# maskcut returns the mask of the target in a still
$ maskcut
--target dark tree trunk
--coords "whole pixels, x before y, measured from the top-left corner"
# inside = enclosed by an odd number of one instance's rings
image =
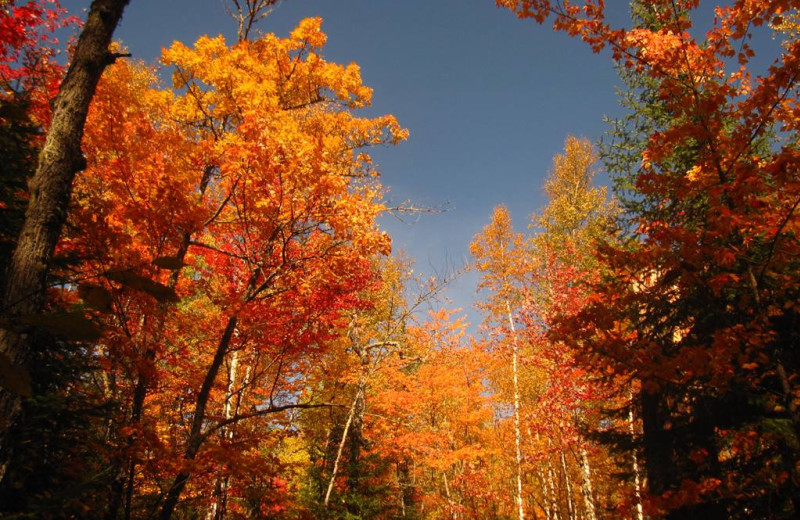
[[[643,428],[643,439],[644,465],[647,477],[649,494],[659,495],[668,489],[670,484],[669,471],[672,464],[671,457],[672,453],[671,440],[664,430],[664,411],[660,392],[650,393],[643,389],[641,393],[641,416]]]
[[[225,330],[215,353],[212,363],[207,372],[202,386],[197,398],[194,410],[192,426],[184,454],[184,460],[194,460],[202,445],[204,439],[203,428],[210,393],[217,375],[225,357],[228,352],[230,343],[237,323],[237,317],[233,316],[229,319]],[[188,470],[181,470],[175,478],[165,496],[160,516],[161,520],[169,520],[191,475]]]
[[[30,198],[23,225],[15,251],[5,274],[5,284],[2,297],[2,313],[7,322],[14,323],[18,316],[40,312],[44,301],[48,266],[66,218],[75,174],[86,166],[80,146],[89,105],[102,72],[116,58],[108,50],[112,35],[129,0],[95,0],[92,4],[84,27],[80,35],[73,58],[54,103],[53,119],[40,155],[35,175],[29,184]],[[19,395],[0,388],[0,415],[5,419],[0,422],[0,481],[5,474],[10,446],[7,433],[19,414],[21,399]],[[0,329],[0,351],[9,363],[23,367],[28,361],[30,350],[28,335]]]

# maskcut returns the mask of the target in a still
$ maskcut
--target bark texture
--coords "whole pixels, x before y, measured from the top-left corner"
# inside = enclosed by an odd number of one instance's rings
[[[75,49],[75,53],[54,102],[53,119],[40,154],[36,171],[29,185],[30,199],[22,229],[12,259],[6,269],[2,298],[2,313],[6,323],[17,324],[19,316],[39,313],[43,307],[48,267],[67,215],[74,177],[86,166],[80,146],[89,105],[103,70],[117,58],[108,49],[112,35],[129,0],[94,0]],[[6,420],[0,421],[0,481],[5,473],[9,453],[8,433],[19,414],[21,399],[19,395],[0,388],[0,415]],[[0,333],[0,351],[7,361],[24,369],[30,354],[29,334],[2,329]]]
[[[636,520],[644,520],[643,505],[642,479],[636,446],[632,451],[632,467],[634,476],[636,516]],[[629,398],[631,402],[628,419],[629,431],[632,440],[636,438],[636,432],[634,412],[633,392],[631,390]]]
[[[587,451],[584,447],[580,447],[580,461],[582,477],[581,485],[581,489],[583,497],[587,520],[597,520],[596,508],[594,502],[594,496],[592,483],[591,472]]]

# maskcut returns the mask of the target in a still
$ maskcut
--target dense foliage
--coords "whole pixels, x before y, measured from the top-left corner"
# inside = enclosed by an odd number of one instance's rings
[[[286,37],[250,31],[275,0],[232,1],[230,7],[240,27],[236,43],[205,35],[191,45],[175,42],[154,67],[131,59],[111,59],[92,98],[81,142],[85,162],[71,190],[68,219],[47,269],[47,299],[41,312],[19,316],[4,308],[2,328],[29,339],[32,352],[22,363],[4,350],[0,355],[0,392],[22,400],[18,415],[3,418],[0,466],[0,515],[11,518],[537,518],[556,519],[643,518],[795,518],[800,510],[799,308],[800,276],[797,208],[800,204],[798,0],[738,0],[720,8],[703,36],[692,24],[697,0],[633,1],[629,27],[609,26],[603,1],[498,0],[497,4],[583,39],[596,51],[609,48],[624,83],[621,101],[629,114],[613,124],[602,146],[568,136],[543,188],[548,204],[532,216],[528,233],[516,232],[508,210],[500,205],[471,245],[485,321],[474,337],[458,311],[441,307],[436,299],[445,281],[417,279],[410,261],[391,255],[391,240],[377,222],[389,209],[368,148],[401,143],[409,133],[391,116],[364,117],[373,91],[362,83],[360,68],[326,61],[321,18],[305,19]],[[27,187],[50,124],[51,105],[65,69],[55,61],[53,30],[77,23],[55,2],[0,3],[0,210],[0,260],[9,264],[31,195]],[[782,42],[779,56],[757,57],[749,40],[774,34]],[[602,164],[614,181],[614,194],[593,182]],[[755,60],[775,60],[760,76],[751,71]],[[115,44],[108,56],[125,55]]]

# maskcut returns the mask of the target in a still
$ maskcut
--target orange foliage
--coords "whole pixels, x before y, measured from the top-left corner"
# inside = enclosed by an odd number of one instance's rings
[[[279,438],[291,432],[291,416],[279,410],[297,405],[317,405],[306,375],[337,335],[349,310],[363,305],[358,293],[375,279],[369,258],[390,252],[390,240],[374,221],[384,209],[378,175],[363,147],[402,141],[408,133],[390,116],[363,119],[353,111],[369,105],[371,90],[362,85],[358,67],[327,63],[320,53],[326,38],[317,19],[307,19],[285,40],[272,35],[228,47],[223,38],[201,37],[192,48],[179,43],[164,51],[163,64],[173,68],[173,89],[160,88],[153,72],[142,64],[117,63],[105,74],[91,109],[84,144],[89,166],[76,189],[71,233],[60,247],[88,259],[79,276],[111,294],[114,312],[105,319],[107,333],[99,348],[107,363],[107,393],[121,404],[120,421],[129,424],[115,433],[124,460],[136,469],[136,493],[149,494],[177,475],[193,475],[188,495],[213,499],[215,482],[235,482],[229,493],[239,499],[258,497],[264,507],[277,507],[274,482],[257,482],[256,475],[280,473],[275,457]],[[273,436],[254,426],[261,416],[269,417]],[[206,417],[199,429],[191,427],[192,414]],[[136,393],[146,389],[146,401],[137,403]],[[236,324],[230,335],[222,334],[227,325]]]

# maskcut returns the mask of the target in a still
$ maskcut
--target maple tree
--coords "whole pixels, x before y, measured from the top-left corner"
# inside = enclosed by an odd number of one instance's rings
[[[8,327],[0,363],[4,408],[13,411],[25,393],[22,421],[14,419],[15,451],[2,447],[4,480],[0,488],[3,514],[120,518],[525,518],[792,518],[800,508],[798,342],[797,141],[798,1],[739,1],[718,8],[705,34],[692,25],[697,0],[633,2],[631,27],[611,27],[602,1],[497,0],[497,4],[583,39],[596,51],[608,48],[623,77],[622,103],[628,110],[598,154],[588,140],[568,137],[543,189],[549,203],[531,218],[529,233],[515,232],[508,209],[499,206],[472,245],[486,319],[476,339],[455,310],[439,309],[419,317],[442,287],[435,280],[423,282],[414,298],[411,264],[389,257],[391,240],[376,223],[389,209],[368,148],[403,141],[408,134],[392,116],[362,117],[372,98],[357,65],[332,64],[323,57],[326,38],[318,18],[303,20],[286,38],[254,30],[276,0],[234,0],[227,6],[238,27],[236,43],[211,35],[164,49],[159,67],[112,59],[127,53],[107,40],[126,2],[97,0],[91,13],[114,7],[113,16],[89,20],[84,34],[97,33],[94,73],[86,78],[79,109],[90,102],[84,135],[81,108],[70,124],[67,152],[85,155],[85,172],[76,178],[65,232],[56,246],[77,161],[71,160],[53,215],[36,269],[21,268],[11,254],[23,222],[24,179],[33,172],[63,69],[53,60],[51,30],[73,23],[55,2],[4,3],[0,10],[0,144],[4,153],[4,212],[2,257],[11,263],[4,302],[20,300],[17,272],[29,280],[24,307],[4,310],[4,326],[17,320],[28,328]],[[754,39],[773,30],[781,45],[772,65],[757,76]],[[593,184],[599,156],[615,183],[615,199]],[[51,116],[55,128],[66,105],[67,79]],[[86,65],[79,43],[72,69]],[[159,70],[171,71],[171,86],[165,86]],[[33,207],[43,200],[33,181]],[[44,293],[43,279],[61,281]]]
[[[49,121],[49,100],[56,95],[63,72],[63,67],[56,61],[58,41],[54,34],[57,30],[76,25],[79,21],[73,16],[69,16],[66,10],[56,1],[30,0],[24,3],[6,2],[0,11],[0,84],[2,84],[2,100],[4,105],[22,97],[26,105],[25,110],[37,125],[46,125]]]
[[[797,2],[739,2],[716,10],[717,20],[702,40],[692,37],[690,13],[698,2],[651,2],[655,25],[627,30],[611,27],[605,19],[603,2],[564,4],[541,1],[497,2],[541,23],[552,14],[555,28],[583,38],[596,51],[608,46],[616,62],[640,75],[654,79],[659,107],[668,115],[648,136],[636,173],[634,190],[660,212],[633,215],[635,241],[624,247],[609,246],[601,250],[601,259],[611,274],[595,288],[595,300],[561,329],[574,345],[593,350],[619,373],[632,374],[644,384],[641,400],[647,470],[653,511],[672,511],[671,515],[702,514],[724,518],[747,509],[781,516],[796,508],[796,481],[792,446],[797,438],[796,389],[792,383],[796,362],[790,345],[795,334],[793,302],[797,277],[793,250],[797,185],[791,173],[797,166],[796,132],[797,42],[788,38],[781,54],[765,74],[757,76],[748,70],[755,53],[747,39],[760,26],[780,22],[781,14],[798,9]],[[757,460],[767,460],[781,469],[771,477],[759,472],[742,487],[725,477]],[[793,431],[773,430],[766,418],[777,408]],[[732,402],[754,403],[734,417],[729,412]],[[744,448],[747,436],[762,435],[761,446]]]
[[[252,457],[291,431],[289,410],[321,406],[306,389],[308,371],[332,344],[349,309],[364,305],[357,294],[376,277],[369,258],[389,252],[389,239],[373,222],[384,209],[376,173],[362,147],[401,141],[406,135],[392,117],[360,118],[352,112],[369,104],[371,90],[361,84],[357,65],[342,66],[324,61],[319,52],[326,40],[318,19],[307,19],[285,40],[272,35],[228,46],[222,38],[203,37],[191,48],[178,43],[164,52],[164,63],[173,67],[174,91],[161,89],[148,68],[123,62],[111,67],[95,98],[84,143],[89,165],[77,188],[72,223],[77,231],[62,243],[62,252],[79,251],[88,259],[76,276],[86,281],[84,295],[109,294],[111,306],[100,351],[110,368],[108,395],[120,403],[121,428],[115,434],[121,453],[110,517],[122,508],[126,518],[147,504],[155,486],[165,486],[160,516],[170,518],[185,490],[191,497],[212,496],[219,515],[245,497],[232,495],[231,481],[246,494],[255,462],[266,463],[270,458]],[[274,437],[248,424],[270,416]]]

